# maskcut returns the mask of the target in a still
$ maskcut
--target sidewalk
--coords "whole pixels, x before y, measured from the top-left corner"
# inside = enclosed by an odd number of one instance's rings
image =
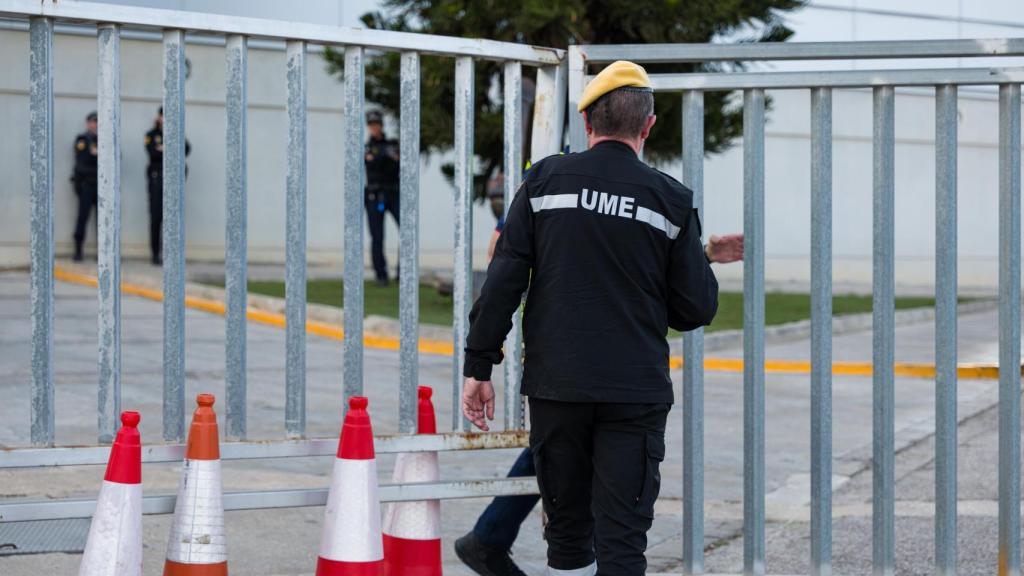
[[[807,527],[799,520],[807,515],[809,460],[809,376],[768,374],[766,422],[769,568],[772,573],[806,573]],[[742,524],[742,373],[708,372],[705,386],[706,546],[716,546],[707,559],[708,572],[737,572],[742,566],[742,540],[736,538]],[[870,508],[871,378],[840,376],[834,377],[834,467],[836,490],[836,573],[862,573],[863,562],[869,562]],[[96,289],[57,283],[55,357],[58,444],[78,444],[95,442]],[[934,421],[933,381],[901,378],[896,381],[896,426],[901,474],[897,494],[909,504],[897,503],[900,558],[928,563],[930,556],[931,520],[923,516],[930,493],[926,458]],[[309,575],[315,563],[322,512],[321,507],[270,511],[242,511],[227,513],[232,572],[250,575]],[[0,395],[0,446],[25,445],[28,440],[29,351],[28,280],[24,273],[0,274]],[[131,296],[124,298],[123,404],[141,411],[143,442],[158,442],[161,428],[161,304]],[[997,382],[963,380],[959,389],[961,419],[961,497],[970,510],[989,510],[994,495],[995,448],[991,434]],[[283,434],[284,331],[276,327],[249,323],[249,427],[251,439],[280,438]],[[679,572],[682,478],[681,455],[681,415],[678,404],[669,419],[662,494],[650,538],[650,572]],[[340,428],[341,342],[309,335],[307,341],[308,435],[334,437]],[[221,316],[190,310],[186,314],[187,393],[223,393],[224,320]],[[324,487],[331,463],[322,457],[298,460],[225,462],[225,490]],[[102,472],[99,466],[50,470],[0,471],[0,498],[94,497]],[[377,434],[397,430],[398,352],[368,349],[365,353],[366,388]],[[491,451],[442,455],[443,479],[503,476],[516,452]],[[961,556],[973,566],[994,567],[993,518],[966,514],[961,527]],[[994,312],[961,316],[961,362],[989,361],[995,345]],[[451,541],[469,529],[487,501],[466,500],[443,503],[446,574],[467,574],[450,552]],[[12,576],[74,573],[79,554],[41,554],[29,556],[0,556],[0,573]],[[451,357],[423,354],[420,358],[421,383],[434,387],[440,427],[451,421]],[[927,361],[934,336],[931,322],[899,327],[896,359]],[[514,558],[531,574],[541,574],[545,563],[538,513],[524,525]],[[170,516],[145,517],[146,574],[159,574]],[[146,494],[173,493],[178,479],[175,465],[146,465],[144,475]],[[835,337],[836,358],[870,359],[871,332],[858,332]],[[768,356],[807,359],[806,339],[770,345]],[[381,480],[390,479],[391,460],[381,459]],[[680,371],[673,371],[677,399],[681,399]],[[725,356],[742,354],[736,347],[715,353]],[[10,527],[0,524],[0,541]]]

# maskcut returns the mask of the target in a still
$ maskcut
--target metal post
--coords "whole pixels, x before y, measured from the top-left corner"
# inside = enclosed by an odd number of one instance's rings
[[[246,354],[247,262],[247,37],[233,34],[227,38],[225,57],[226,66],[226,193],[225,272],[226,311],[225,316],[225,345],[226,437],[242,441],[246,438],[247,418],[246,402],[247,398]]]
[[[894,525],[895,521],[894,504],[894,268],[894,88],[890,86],[874,87],[874,115],[873,158],[874,170],[873,217],[873,569],[876,576],[891,576],[894,572],[895,550]]]
[[[522,178],[522,147],[523,143],[522,116],[522,64],[516,60],[504,64],[504,138],[503,142],[504,162],[504,208],[506,217]],[[518,310],[513,316],[513,323],[505,343],[504,377],[505,381],[504,426],[506,430],[523,428],[524,424],[523,404],[520,389],[522,374],[522,353],[521,314]]]
[[[465,356],[464,349],[469,326],[468,316],[472,305],[472,284],[473,280],[472,253],[473,146],[474,126],[474,63],[472,57],[457,57],[456,61],[455,82],[455,132],[454,136],[455,168],[454,290],[453,331],[454,352],[453,357],[453,430],[469,430],[469,423],[460,410],[463,382],[462,370]]]
[[[52,361],[53,345],[54,236],[53,231],[53,129],[54,107],[53,84],[53,20],[48,18],[30,18],[30,186],[31,190],[30,243],[31,264],[30,287],[32,336],[30,441],[36,446],[52,446],[54,442],[54,386]]]
[[[568,94],[569,108],[567,112],[569,119],[569,143],[571,152],[581,152],[587,149],[587,141],[582,113],[578,112],[577,108],[584,86],[584,78],[586,67],[586,62],[583,54],[579,46],[574,45],[568,47]]]
[[[163,236],[162,240],[164,289],[164,346],[163,435],[167,442],[181,442],[184,438],[185,358],[185,236],[184,208],[185,184],[185,99],[184,95],[185,73],[185,32],[181,30],[165,30],[163,34],[164,63],[163,128]]]
[[[815,576],[831,575],[832,513],[831,477],[832,473],[832,165],[832,91],[828,88],[816,88],[811,91],[811,310],[811,515],[811,573]]]
[[[306,420],[306,294],[307,164],[307,93],[306,42],[297,40],[291,40],[286,43],[288,150],[286,205],[286,394],[285,421],[286,434],[291,438],[304,436]]]
[[[957,571],[957,220],[957,87],[953,85],[936,86],[936,298],[935,359],[936,363],[935,520],[935,551],[936,573],[945,576],[955,575]]]
[[[999,560],[998,568],[1000,576],[1018,576],[1020,572],[1020,410],[1021,394],[1020,373],[1021,263],[1020,252],[1021,230],[1021,92],[1019,84],[1007,84],[999,87],[1000,117],[999,188],[999,463]]]
[[[688,574],[703,574],[704,524],[704,477],[703,473],[704,455],[704,374],[703,370],[704,342],[703,327],[683,334],[683,551],[683,573]],[[682,183],[693,191],[693,205],[703,219],[704,104],[704,94],[699,91],[686,91],[682,97],[683,114],[682,118],[683,148]]]
[[[418,428],[417,396],[418,378],[419,298],[419,230],[420,80],[420,63],[419,54],[415,52],[406,52],[401,55],[401,76],[400,80],[401,102],[400,131],[400,241],[399,253],[400,267],[399,280],[400,302],[400,405],[399,430],[404,433],[415,433]]]
[[[763,575],[765,570],[765,494],[764,425],[765,415],[764,330],[765,320],[764,297],[764,91],[760,89],[744,90],[744,226],[745,244],[744,267],[744,571],[746,575]]]
[[[345,112],[344,125],[344,249],[345,253],[343,274],[344,292],[344,319],[343,363],[344,407],[348,406],[348,398],[363,394],[363,326],[364,304],[363,224],[365,172],[364,153],[364,48],[356,45],[345,48],[344,93]]]
[[[566,64],[555,66],[545,66],[537,69],[534,111],[531,135],[531,144],[530,157],[534,163],[550,155],[558,154],[562,150],[565,112],[566,72]]]
[[[121,410],[121,360],[120,223],[120,28],[117,24],[98,25],[98,107],[97,210],[98,238],[97,272],[99,305],[98,310],[98,356],[99,372],[98,395],[98,439],[100,443],[111,443],[119,424],[118,418]]]

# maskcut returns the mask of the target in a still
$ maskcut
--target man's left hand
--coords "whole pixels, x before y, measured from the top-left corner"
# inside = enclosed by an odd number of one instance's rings
[[[744,238],[743,234],[732,234],[723,236],[711,235],[705,250],[706,255],[711,262],[724,264],[739,261],[743,259],[744,251]]]

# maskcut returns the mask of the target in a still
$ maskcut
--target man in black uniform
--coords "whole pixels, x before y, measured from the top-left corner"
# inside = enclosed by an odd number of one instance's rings
[[[365,114],[369,136],[365,146],[365,163],[366,177],[365,202],[371,239],[371,257],[378,285],[387,286],[389,281],[387,265],[384,253],[384,228],[385,212],[390,212],[397,224],[399,224],[399,147],[397,141],[387,139],[383,133],[381,112],[373,110]]]
[[[92,213],[97,203],[98,187],[97,180],[97,156],[98,152],[97,129],[97,112],[91,112],[86,119],[86,131],[78,135],[75,142],[75,160],[73,176],[74,190],[78,200],[78,207],[74,232],[75,249],[74,254],[74,261],[81,261],[83,257],[83,245],[86,235],[86,229]]]
[[[529,288],[523,322],[525,357],[522,392],[529,397],[531,425],[530,442],[545,513],[550,575],[644,575],[646,534],[651,525],[660,484],[659,466],[665,455],[664,430],[673,397],[666,330],[689,330],[709,324],[717,311],[718,286],[700,239],[700,223],[692,204],[692,192],[668,176],[645,165],[637,156],[655,121],[652,90],[646,72],[636,64],[619,61],[609,66],[589,83],[580,100],[588,136],[588,152],[546,158],[532,167],[515,197],[480,297],[473,308],[466,350],[463,413],[483,431],[494,411],[494,392],[490,380],[493,365],[502,361],[501,346],[524,291]]]
[[[147,169],[148,198],[150,225],[150,240],[152,263],[157,266],[162,263],[161,254],[162,229],[163,167],[163,155],[164,145],[162,137],[163,115],[162,107],[160,107],[152,129],[146,133],[144,142],[149,161]],[[185,148],[186,157],[190,152],[190,144],[186,139]]]

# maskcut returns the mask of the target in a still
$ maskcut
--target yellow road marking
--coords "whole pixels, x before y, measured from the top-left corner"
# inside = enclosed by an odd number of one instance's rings
[[[972,364],[962,363],[957,366],[957,377],[964,379],[999,379],[999,369],[998,364]],[[766,360],[765,368],[766,373],[789,374],[807,374],[811,372],[811,362],[801,360]],[[894,376],[931,379],[936,375],[936,365],[928,363],[895,363]],[[832,369],[833,375],[856,376],[871,376],[873,365],[869,362],[833,362]],[[743,371],[743,360],[739,358],[705,358],[704,367],[705,371],[738,373]],[[344,340],[344,332],[341,326],[323,322],[307,321],[306,329],[307,333],[335,340]],[[225,304],[219,301],[191,296],[185,296],[185,307],[220,315],[225,315]],[[286,322],[285,315],[254,309],[247,309],[247,319],[252,322],[284,328]],[[71,283],[94,287],[98,285],[96,277],[71,271],[55,265],[54,274],[56,279]],[[421,353],[452,356],[454,348],[452,342],[421,338],[417,347]],[[121,286],[123,294],[133,295],[156,301],[163,301],[162,291],[123,282]],[[397,351],[401,342],[396,338],[367,335],[363,339],[364,347]],[[680,369],[683,364],[683,358],[676,356],[671,356],[670,369]]]

